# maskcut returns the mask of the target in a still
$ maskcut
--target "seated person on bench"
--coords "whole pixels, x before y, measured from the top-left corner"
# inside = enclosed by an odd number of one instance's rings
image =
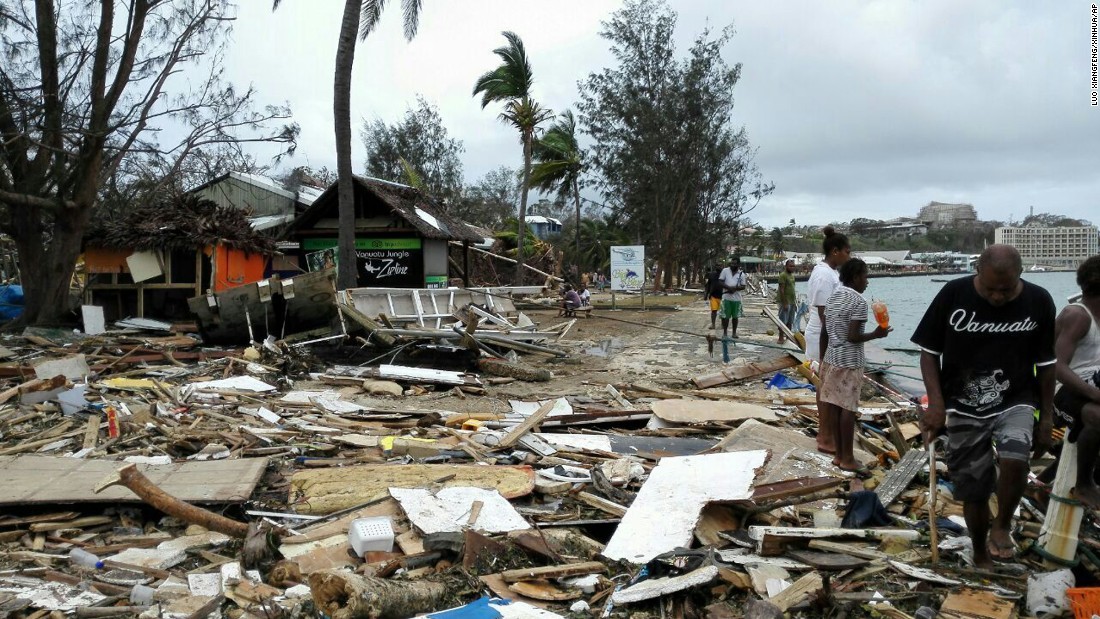
[[[563,297],[560,309],[559,316],[574,316],[577,309],[581,307],[581,300],[578,294],[571,285],[567,284],[563,287]]]
[[[590,317],[590,313],[592,309],[591,298],[591,293],[587,289],[586,284],[582,282],[578,287],[577,293],[580,300],[580,310],[585,312],[585,317]]]

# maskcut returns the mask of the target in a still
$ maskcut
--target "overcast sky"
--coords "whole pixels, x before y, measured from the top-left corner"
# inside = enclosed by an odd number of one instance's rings
[[[732,122],[747,128],[761,174],[777,188],[749,217],[767,226],[784,225],[792,218],[801,224],[914,215],[929,200],[972,203],[981,219],[1022,219],[1031,208],[1100,222],[1100,107],[1090,106],[1090,3],[1080,0],[1040,3],[1005,0],[817,1],[673,0],[670,5],[678,12],[678,48],[682,53],[703,27],[733,24],[737,32],[724,54],[728,62],[744,64]],[[379,30],[357,47],[352,95],[355,169],[361,171],[366,156],[358,134],[362,119],[399,120],[419,93],[438,106],[449,133],[464,143],[463,165],[468,183],[501,165],[518,167],[522,160],[516,133],[496,120],[498,107],[483,109],[470,92],[477,77],[500,63],[491,50],[505,43],[501,31],[514,30],[525,42],[536,80],[535,98],[557,112],[575,106],[578,81],[612,63],[607,42],[598,35],[602,22],[622,4],[616,0],[561,0],[555,3],[508,0],[424,0],[419,33],[410,44],[403,39],[399,0],[388,0]],[[289,102],[303,133],[292,165],[335,166],[331,96],[336,37],[343,2],[336,0],[285,0],[274,14],[269,0],[242,0],[228,59],[227,77],[238,84],[255,84],[262,102]]]

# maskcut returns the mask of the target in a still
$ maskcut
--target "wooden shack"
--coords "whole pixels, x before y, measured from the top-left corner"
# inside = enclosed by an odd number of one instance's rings
[[[94,221],[85,237],[84,260],[85,266],[84,303],[103,307],[106,319],[114,320],[131,316],[183,320],[190,316],[187,299],[212,291],[220,291],[262,280],[276,247],[273,239],[254,230],[247,211],[220,205],[192,194],[186,194],[139,207],[122,216]]]
[[[372,178],[355,176],[355,220],[356,270],[359,288],[447,288],[449,274],[448,243],[460,240],[464,245],[482,243],[483,237],[466,224],[449,216],[439,200],[415,188]],[[291,224],[284,238],[297,244],[301,269],[315,272],[336,264],[339,223],[337,185],[333,184]],[[461,273],[469,272],[464,265]]]

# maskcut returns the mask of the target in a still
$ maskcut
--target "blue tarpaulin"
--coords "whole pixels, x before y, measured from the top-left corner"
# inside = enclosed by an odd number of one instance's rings
[[[815,391],[814,386],[810,383],[804,383],[793,380],[781,372],[777,372],[767,384],[767,388],[782,389],[780,390],[806,388]]]
[[[0,321],[7,321],[20,317],[23,312],[24,306],[24,298],[22,286],[17,285],[0,285]]]

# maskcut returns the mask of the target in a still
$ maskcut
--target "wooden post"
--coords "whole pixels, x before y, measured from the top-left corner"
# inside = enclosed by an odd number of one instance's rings
[[[463,283],[464,287],[470,287],[470,279],[469,275],[470,271],[469,266],[469,253],[470,245],[469,241],[463,241],[462,245],[463,249]]]
[[[1073,498],[1073,490],[1077,480],[1077,444],[1063,439],[1063,447],[1059,460],[1058,468],[1051,492],[1051,500],[1039,535],[1038,544],[1043,551],[1052,558],[1044,558],[1044,566],[1050,569],[1057,569],[1065,567],[1074,561],[1078,544],[1078,535],[1084,510],[1080,505],[1067,503],[1066,500]]]

